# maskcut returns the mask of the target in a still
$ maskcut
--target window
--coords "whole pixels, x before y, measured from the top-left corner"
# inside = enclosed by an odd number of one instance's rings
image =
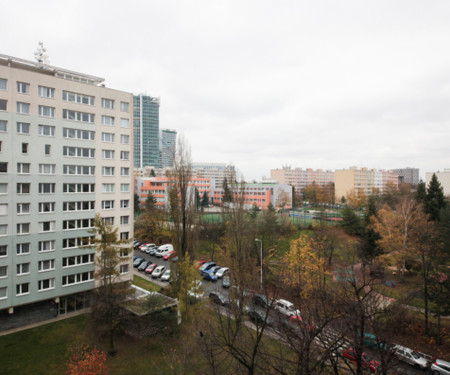
[[[63,174],[68,175],[95,175],[95,166],[91,166],[73,165],[63,165]]]
[[[122,264],[124,265],[120,265],[120,272],[121,276],[123,274],[127,274],[129,271],[129,265],[127,264]]]
[[[6,236],[7,234],[7,228],[8,228],[7,224],[0,224],[0,236]]]
[[[0,183],[0,194],[7,194],[7,190],[8,184],[6,183]]]
[[[44,125],[39,125],[38,128],[38,134],[42,136],[49,136],[54,137],[55,135],[55,128],[54,126]]]
[[[114,141],[114,134],[112,133],[102,133],[102,141],[105,142],[113,143]]]
[[[54,98],[55,89],[50,87],[42,86],[38,86],[38,95],[41,97],[50,98]]]
[[[64,286],[82,283],[87,282],[94,280],[94,273],[95,272],[92,271],[70,275],[64,276],[62,278],[62,285]]]
[[[7,121],[5,120],[0,120],[0,132],[6,132],[7,130]]]
[[[0,257],[4,257],[8,255],[8,246],[6,245],[0,245]]]
[[[112,150],[102,150],[102,158],[105,159],[114,159],[114,151]]]
[[[108,109],[114,109],[114,100],[103,98],[102,99],[102,107]]]
[[[114,200],[103,200],[102,203],[102,208],[103,210],[107,210],[114,209]]]
[[[0,111],[6,111],[7,109],[7,100],[1,99],[0,100]]]
[[[120,252],[119,256],[122,258],[128,257],[129,251],[130,250],[126,248],[122,248],[121,250],[120,248]]]
[[[120,121],[120,126],[123,128],[129,128],[129,119],[121,118]]]
[[[120,110],[124,112],[129,112],[129,103],[127,102],[120,102]]]
[[[38,281],[38,291],[41,291],[53,289],[55,288],[55,279],[53,278],[49,279],[41,280]]]
[[[30,203],[17,203],[17,214],[21,215],[25,214],[29,214],[30,212]]]
[[[29,283],[25,283],[21,284],[17,284],[16,287],[16,295],[18,296],[22,295],[29,294]]]
[[[38,252],[42,252],[53,251],[55,250],[55,240],[48,240],[44,241],[39,241],[38,246]]]
[[[63,149],[63,156],[79,157],[88,158],[94,158],[95,156],[95,149],[93,148],[72,147],[69,146],[64,146]]]
[[[8,167],[8,163],[6,162],[0,162],[0,173],[7,173]]]
[[[44,194],[50,194],[55,193],[55,183],[39,183],[39,193]]]
[[[7,287],[0,287],[0,299],[6,299],[8,297],[7,292]]]
[[[63,210],[64,212],[73,211],[83,211],[94,210],[95,208],[95,201],[81,201],[77,202],[75,201],[73,202],[63,202]]]
[[[129,160],[129,151],[121,151],[121,160]]]
[[[120,219],[120,224],[123,225],[128,225],[129,223],[129,216],[121,216]]]
[[[63,241],[63,249],[66,249],[75,248],[79,246],[86,246],[91,244],[94,238],[95,237],[87,237],[79,238],[81,237],[77,237],[73,238],[64,238]]]
[[[50,155],[51,151],[51,145],[47,144],[45,144],[45,148],[44,151],[45,155]]]
[[[41,272],[45,271],[54,270],[55,268],[55,259],[50,259],[48,260],[39,261],[38,264],[38,271]]]
[[[129,238],[129,232],[121,232],[120,235],[120,239],[123,240],[128,240]]]
[[[17,173],[20,174],[30,174],[30,163],[17,163]]]
[[[63,119],[81,122],[92,123],[94,123],[95,119],[95,115],[94,114],[76,111],[71,110],[63,109]]]
[[[7,80],[5,79],[1,79],[0,77],[0,90],[7,90]]]
[[[129,176],[129,169],[131,168],[125,167],[121,167],[121,176]]]
[[[30,223],[18,223],[17,226],[17,233],[18,235],[29,234],[30,232]]]
[[[114,225],[114,217],[103,217],[102,220],[105,226],[106,225],[112,225],[110,226]]]
[[[121,208],[129,208],[129,202],[131,201],[127,200],[121,200],[120,203],[121,204]]]
[[[0,142],[0,154],[2,151],[3,142],[1,139]]]
[[[17,82],[17,92],[20,93],[29,94],[30,89],[30,85],[29,83],[21,82]]]
[[[30,132],[30,123],[18,122],[17,121],[16,127],[17,133],[20,134],[29,134]]]
[[[8,204],[4,203],[0,203],[0,216],[7,216],[8,214]]]
[[[42,232],[53,232],[55,229],[55,221],[46,221],[44,222],[39,222],[39,231]]]
[[[30,183],[17,183],[17,194],[29,194],[30,192]]]
[[[29,114],[30,109],[30,105],[29,103],[17,102],[17,112],[21,114]]]
[[[38,212],[41,213],[48,213],[55,212],[55,202],[40,202],[38,208],[39,206]]]
[[[68,257],[64,257],[62,260],[63,267],[68,267],[81,265],[86,264],[90,264],[94,263],[94,260],[95,254],[91,253],[93,254],[87,254],[75,256]]]
[[[114,126],[114,117],[110,116],[102,116],[102,125],[110,126]]]
[[[8,266],[0,266],[0,278],[3,278],[7,277],[8,273],[7,274],[8,268]]]
[[[121,192],[124,193],[131,191],[129,189],[129,187],[131,185],[127,184],[121,184]]]
[[[29,254],[30,252],[30,243],[20,243],[16,245],[16,254],[19,255]]]
[[[63,223],[63,230],[81,229],[86,228],[92,228],[94,224],[94,219],[79,219],[77,220],[64,220]]]
[[[22,153],[27,154],[28,152],[28,143],[22,143]]]
[[[38,112],[40,116],[47,117],[55,117],[55,109],[54,107],[39,105],[38,108]]]
[[[63,91],[63,99],[64,101],[73,102],[89,105],[94,105],[94,97],[77,93],[70,92],[66,91]]]
[[[18,276],[28,274],[30,273],[30,263],[20,263],[22,264],[17,264],[16,268]]]
[[[122,135],[121,134],[120,139],[121,144],[129,144],[129,136],[127,135]]]
[[[55,174],[56,169],[56,165],[54,164],[39,164],[39,173],[42,174]]]
[[[64,185],[63,183],[63,192],[66,193],[94,193],[95,191],[95,184],[69,184],[65,183]]]
[[[106,166],[102,167],[102,176],[114,176],[114,167],[104,167]]]
[[[76,139],[89,140],[95,140],[95,133],[94,131],[90,131],[78,129],[67,128],[63,128],[63,137],[66,138]]]
[[[105,193],[113,193],[114,191],[114,184],[102,184],[102,192]]]

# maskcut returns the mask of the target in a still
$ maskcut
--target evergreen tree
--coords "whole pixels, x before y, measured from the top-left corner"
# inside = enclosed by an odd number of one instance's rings
[[[156,206],[156,202],[157,202],[155,197],[154,196],[151,192],[149,192],[146,200],[145,205],[146,210],[153,210]]]
[[[201,202],[201,206],[204,207],[208,207],[209,205],[209,198],[207,193],[206,190],[203,194]]]
[[[134,212],[138,214],[140,213],[140,202],[138,194],[135,193],[134,196]]]
[[[426,196],[426,206],[425,204],[426,212],[430,215],[430,219],[435,222],[439,220],[440,212],[446,205],[443,189],[435,174],[433,175],[427,189]]]
[[[425,207],[426,203],[427,195],[426,188],[426,184],[421,179],[417,187],[417,190],[415,196],[415,198],[418,203],[422,203]]]
[[[360,236],[363,235],[364,231],[364,227],[359,217],[351,207],[347,206],[346,205],[342,212],[343,221],[342,222],[342,226],[349,234],[354,235]]]
[[[362,256],[365,260],[370,261],[374,258],[381,253],[381,249],[377,246],[377,242],[381,238],[379,234],[372,229],[371,222],[371,217],[377,217],[378,211],[376,203],[376,197],[370,195],[364,219],[365,229],[363,237],[362,252]]]
[[[231,203],[233,200],[232,193],[228,185],[227,179],[226,177],[224,178],[223,187],[224,192],[223,199],[223,203]]]

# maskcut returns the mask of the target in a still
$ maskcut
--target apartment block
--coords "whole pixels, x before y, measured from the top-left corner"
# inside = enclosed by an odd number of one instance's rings
[[[325,170],[319,169],[316,170],[308,168],[308,169],[297,168],[293,169],[289,167],[284,167],[280,169],[272,169],[270,172],[270,179],[275,180],[283,184],[288,184],[294,187],[297,192],[301,192],[305,187],[314,183],[318,185],[324,186],[330,183],[334,183],[334,172],[329,170]]]
[[[350,167],[349,169],[337,170],[335,172],[335,193],[338,200],[352,192],[357,193],[361,191],[370,196],[375,191],[383,192],[388,184],[392,184],[398,187],[398,175],[392,171],[386,170],[362,168]]]
[[[433,175],[434,174],[435,174],[442,187],[443,187],[444,195],[448,197],[450,196],[450,169],[446,168],[442,171],[432,172],[426,172],[425,177],[426,181],[426,185],[428,186],[430,182]]]
[[[99,213],[105,222],[119,228],[120,238],[131,239],[133,232],[133,199],[132,152],[133,94],[105,87],[104,79],[89,75],[0,54],[0,331],[15,325],[14,316],[35,314],[37,319],[64,314],[87,306],[90,301],[89,293],[96,285],[95,274],[94,249],[79,248],[83,240],[89,241],[95,215]],[[122,280],[132,280],[131,258],[123,251],[123,260],[119,267]]]
[[[409,184],[413,187],[417,187],[417,186],[419,182],[419,169],[417,168],[413,168],[408,167],[404,168],[394,169],[391,171],[399,175],[399,183],[405,183]]]

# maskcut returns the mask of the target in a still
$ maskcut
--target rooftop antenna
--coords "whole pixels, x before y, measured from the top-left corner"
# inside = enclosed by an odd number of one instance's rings
[[[39,45],[35,53],[34,54],[35,58],[41,68],[44,64],[48,65],[49,63],[49,59],[47,53],[46,55],[47,50],[43,45],[43,41],[42,43],[40,40]]]

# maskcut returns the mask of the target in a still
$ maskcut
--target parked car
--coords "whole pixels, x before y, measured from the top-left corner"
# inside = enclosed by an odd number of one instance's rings
[[[155,247],[150,248],[148,254],[154,256],[155,256],[158,249],[159,248],[155,246]]]
[[[370,372],[375,373],[380,365],[379,362],[372,359],[365,353],[362,353],[361,360],[362,360],[362,364],[364,368],[369,369]],[[344,350],[342,354],[344,358],[348,358],[351,362],[356,363],[356,357],[357,355],[354,349],[355,348],[349,348],[345,350]]]
[[[155,253],[155,256],[161,258],[166,255],[173,251],[173,246],[168,244],[169,245],[163,245],[159,247]]]
[[[399,360],[400,360],[413,366],[424,370],[428,368],[429,366],[428,361],[423,357],[413,350],[399,345],[395,345],[394,348],[395,354]]]
[[[151,249],[155,249],[158,247],[154,244],[150,244],[146,246],[145,251],[148,254],[150,254]]]
[[[140,250],[145,252],[145,249],[148,244],[149,246],[149,243],[143,243],[138,247]]]
[[[270,301],[268,297],[264,295],[260,294],[254,294],[253,299],[253,303],[263,308],[269,307],[268,306],[270,305]]]
[[[151,264],[153,263],[150,261],[144,261],[137,267],[138,271],[143,272],[144,272],[147,267]]]
[[[218,292],[211,292],[210,291],[209,296],[210,301],[222,306],[229,306],[230,304],[230,303],[229,299],[225,297],[225,296]]]
[[[208,270],[204,271],[201,272],[201,277],[202,275],[205,280],[213,281],[217,281],[217,276],[214,274],[222,267],[218,266],[214,266]]]
[[[375,335],[370,333],[366,333],[364,334],[363,345],[368,348],[375,349],[379,349],[386,350],[388,349],[388,345],[384,342],[383,341],[379,341]],[[359,332],[358,335],[359,337]]]
[[[231,284],[231,279],[229,275],[225,275],[222,279],[222,287],[225,288],[230,288]]]
[[[201,260],[197,260],[196,262],[195,260],[196,268],[198,269],[203,266],[206,262],[207,261]]]
[[[229,268],[227,267],[223,267],[221,268],[215,273],[218,279],[222,278],[225,274],[229,272]]]
[[[163,256],[163,260],[167,261],[168,260],[176,256],[176,252],[173,250],[171,251],[167,254]]]
[[[165,266],[158,266],[152,273],[152,278],[157,278],[162,276],[166,268]]]
[[[144,261],[145,261],[145,259],[140,257],[139,257],[135,259],[133,263],[133,267],[136,268]]]
[[[252,322],[253,322],[257,325],[261,325],[265,323],[265,324],[269,326],[273,325],[273,320],[267,315],[266,317],[266,313],[255,309],[251,309],[247,311],[247,314]]]
[[[206,271],[215,266],[216,266],[216,262],[209,262],[205,263],[199,268],[201,274],[204,271]]]
[[[162,276],[161,277],[161,281],[169,281],[170,279],[171,272],[170,270],[166,270]]]
[[[134,249],[138,249],[139,247],[140,246],[144,243],[140,241],[138,241],[134,244],[133,248],[134,246]]]
[[[296,309],[293,303],[283,299],[280,299],[276,300],[274,305],[276,310],[280,313],[289,317],[296,315],[300,316],[300,310]]]
[[[450,375],[450,362],[444,361],[445,360],[436,359],[434,363],[431,366],[431,370],[433,374],[434,375]]]
[[[145,270],[145,273],[148,274],[150,274],[159,266],[155,263],[150,264]]]

